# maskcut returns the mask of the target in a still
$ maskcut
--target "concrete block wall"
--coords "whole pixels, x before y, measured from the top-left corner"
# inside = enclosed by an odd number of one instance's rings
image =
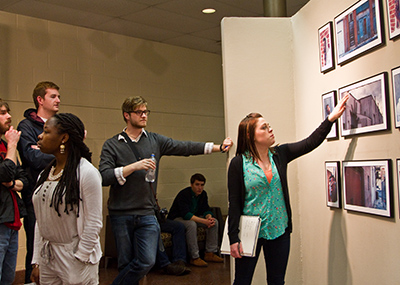
[[[129,96],[142,95],[149,103],[148,108],[152,111],[147,129],[180,140],[213,141],[219,144],[224,138],[224,107],[223,102],[221,56],[213,54],[102,32],[4,12],[0,12],[0,97],[9,102],[14,126],[22,119],[24,110],[33,107],[32,91],[37,82],[46,80],[54,82],[60,86],[61,102],[60,112],[70,112],[79,116],[85,124],[88,134],[86,142],[93,153],[93,164],[97,167],[102,146],[105,140],[122,130],[125,126],[120,108],[124,99]],[[223,214],[227,214],[226,167],[227,155],[219,154],[187,158],[167,157],[162,159],[158,192],[160,204],[169,208],[177,192],[189,185],[190,176],[196,172],[202,172],[207,178],[206,190],[209,194],[210,204],[222,207]],[[25,250],[25,235],[22,228],[20,232],[20,249],[18,259],[17,270],[23,269]],[[107,214],[106,204],[108,196],[108,189],[103,187],[104,208],[103,215]],[[104,228],[101,240],[104,247]]]

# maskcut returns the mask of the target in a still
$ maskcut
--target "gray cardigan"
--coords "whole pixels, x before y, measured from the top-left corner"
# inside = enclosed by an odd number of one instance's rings
[[[119,184],[115,175],[114,169],[120,167],[136,162],[137,160],[128,143],[118,134],[104,142],[101,154],[99,170],[102,176],[103,186],[110,186],[110,194],[108,202],[109,215],[154,215],[155,202],[154,195],[149,183],[145,182],[146,170],[135,171],[127,177],[123,186]],[[140,139],[135,145],[140,155],[144,158],[149,158],[153,152],[157,161],[157,165],[156,178],[158,175],[159,163],[162,156],[167,155],[186,156],[204,154],[205,143],[200,142],[182,141],[177,141],[159,134],[150,132],[145,132]],[[157,178],[153,185],[154,191],[156,191],[157,185]]]

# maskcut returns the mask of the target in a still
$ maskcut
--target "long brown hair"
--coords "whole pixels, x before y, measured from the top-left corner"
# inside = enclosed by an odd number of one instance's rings
[[[238,135],[236,155],[242,155],[247,152],[255,159],[260,159],[259,154],[256,148],[254,138],[255,130],[258,119],[262,117],[262,115],[258,113],[249,113],[240,123],[238,129]]]
[[[238,129],[238,136],[237,145],[236,156],[246,154],[246,152],[253,158],[253,162],[256,159],[260,159],[260,156],[255,145],[255,138],[254,140],[256,126],[259,118],[264,117],[258,113],[249,113],[240,123]],[[275,151],[272,147],[270,151]]]

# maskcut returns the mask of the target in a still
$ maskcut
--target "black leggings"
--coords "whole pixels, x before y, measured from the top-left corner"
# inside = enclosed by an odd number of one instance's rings
[[[261,248],[263,249],[267,273],[267,285],[281,285],[285,283],[285,274],[287,266],[290,248],[290,234],[287,228],[285,233],[279,237],[273,240],[269,240],[262,238],[258,239],[255,257],[244,257],[235,259],[235,276],[234,285],[244,285],[251,284],[255,268],[260,254]]]

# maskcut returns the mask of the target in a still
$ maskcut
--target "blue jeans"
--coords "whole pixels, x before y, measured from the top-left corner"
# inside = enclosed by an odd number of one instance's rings
[[[137,215],[124,216],[116,215],[110,215],[110,219],[113,233],[115,238],[118,255],[118,266],[119,274],[113,282],[112,284],[127,284],[131,285],[138,284],[140,279],[141,279],[148,273],[155,263],[158,245],[160,238],[160,228],[156,218],[154,215],[139,216]]]
[[[273,240],[269,240],[261,238],[258,239],[255,257],[244,257],[235,259],[235,279],[233,284],[240,285],[251,284],[254,272],[261,249],[263,249],[267,273],[267,285],[281,285],[285,283],[285,274],[287,266],[290,248],[290,232],[286,229],[285,233],[281,236]]]
[[[9,285],[13,283],[15,276],[15,272],[17,259],[18,245],[18,231],[13,230],[9,228],[3,224],[0,224],[0,284]]]
[[[171,233],[172,237],[172,258],[171,262],[175,262],[179,260],[186,262],[187,258],[186,234],[185,226],[182,223],[167,219],[165,222],[160,223],[161,232]],[[163,266],[160,259],[161,268]]]

